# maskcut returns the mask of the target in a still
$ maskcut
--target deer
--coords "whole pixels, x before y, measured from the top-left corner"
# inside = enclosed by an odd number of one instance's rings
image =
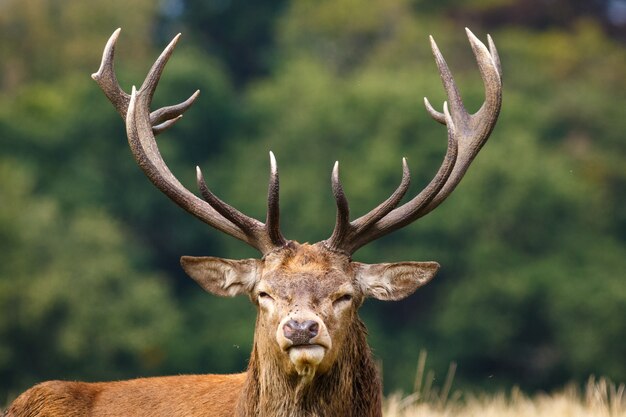
[[[197,182],[201,198],[184,187],[171,172],[161,156],[155,137],[177,122],[198,97],[199,90],[181,103],[150,111],[151,102],[163,71],[180,37],[176,36],[156,60],[140,88],[132,87],[130,95],[120,88],[113,67],[115,47],[120,32],[118,28],[107,41],[99,70],[92,76],[125,122],[129,146],[136,162],[156,188],[189,213],[208,225],[257,249],[262,256],[258,259],[230,259],[183,256],[180,261],[182,268],[205,291],[218,296],[247,296],[257,309],[256,325],[248,367],[244,373],[225,375],[189,375],[143,378],[124,381],[91,383],[62,381],[48,381],[34,386],[17,398],[6,412],[7,417],[59,416],[194,417],[204,416],[271,417],[382,417],[382,385],[376,365],[366,339],[367,331],[357,312],[366,298],[389,301],[402,300],[433,279],[440,266],[437,262],[405,262],[366,264],[351,259],[354,252],[370,242],[406,226],[434,210],[451,194],[490,135],[497,121],[502,101],[502,71],[497,49],[488,35],[488,48],[467,28],[467,34],[485,89],[485,101],[477,112],[470,114],[465,108],[449,68],[432,36],[430,43],[448,100],[440,113],[424,98],[425,108],[432,118],[447,127],[447,149],[441,165],[427,186],[410,200],[400,205],[409,187],[410,173],[406,158],[402,158],[402,177],[399,185],[387,199],[363,216],[350,221],[350,209],[339,175],[339,163],[335,162],[331,176],[331,185],[337,208],[335,227],[328,239],[312,244],[286,239],[280,230],[278,169],[275,156],[271,151],[266,222],[249,217],[219,198],[208,188],[201,170],[196,166]]]

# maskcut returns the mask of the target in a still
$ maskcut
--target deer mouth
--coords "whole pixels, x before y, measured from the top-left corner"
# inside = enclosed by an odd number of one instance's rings
[[[293,317],[287,317],[279,323],[276,333],[276,340],[280,348],[285,354],[294,370],[302,377],[310,377],[316,373],[319,367],[328,355],[326,354],[331,350],[332,342],[326,326],[318,316],[311,314],[307,316]]]
[[[287,348],[288,353],[289,352],[294,351],[313,351],[319,349],[326,351],[327,347],[321,344],[296,344],[298,345],[293,345]]]
[[[291,362],[294,366],[299,375],[304,376],[316,371],[315,370],[322,361],[326,353],[326,347],[318,344],[304,344],[302,345],[297,345],[289,347],[287,350],[288,355]]]
[[[287,348],[286,350],[290,357],[297,356],[301,356],[308,359],[308,358],[320,356],[323,357],[327,349],[327,347],[321,344],[296,344],[298,345],[293,345]]]

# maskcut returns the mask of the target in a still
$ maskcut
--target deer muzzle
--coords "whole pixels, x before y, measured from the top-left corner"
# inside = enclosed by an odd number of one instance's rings
[[[310,341],[318,335],[320,324],[313,320],[308,320],[301,322],[291,319],[283,326],[283,333],[284,337],[292,342],[292,347],[297,346],[309,345]]]
[[[316,315],[311,313],[305,316],[294,317],[294,316],[287,317],[279,323],[276,333],[276,339],[282,351],[288,354],[290,361],[301,376],[307,375],[314,371],[322,361],[332,344],[328,331],[323,321]]]

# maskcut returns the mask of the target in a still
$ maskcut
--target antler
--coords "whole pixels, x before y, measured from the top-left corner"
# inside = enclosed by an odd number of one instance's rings
[[[409,187],[409,173],[405,158],[403,160],[403,174],[401,184],[391,197],[367,214],[351,222],[349,220],[349,207],[339,179],[338,162],[334,167],[332,177],[332,186],[338,209],[336,225],[332,235],[325,243],[330,249],[350,255],[367,243],[405,226],[432,211],[451,194],[490,135],[495,125],[501,108],[502,94],[501,64],[495,45],[488,35],[489,49],[466,28],[468,38],[477,62],[486,93],[486,98],[481,108],[474,114],[469,114],[465,108],[448,66],[431,35],[430,39],[432,49],[450,105],[444,101],[443,113],[437,111],[432,107],[427,98],[424,98],[426,109],[433,119],[447,126],[448,136],[448,148],[442,164],[434,178],[416,197],[401,206],[397,206]]]
[[[207,187],[199,167],[197,167],[197,181],[202,195],[206,201],[202,200],[185,188],[174,176],[165,163],[159,151],[155,136],[170,127],[178,121],[199,95],[198,90],[184,102],[150,112],[150,105],[163,70],[179,39],[180,34],[176,36],[164,50],[153,65],[139,90],[132,88],[132,94],[125,93],[119,85],[113,67],[115,45],[121,29],[117,29],[110,38],[105,47],[100,69],[91,76],[98,84],[125,121],[130,148],[137,163],[154,185],[178,205],[204,222],[217,229],[249,244],[264,254],[287,244],[287,240],[282,236],[279,226],[279,207],[278,203],[279,179],[275,157],[270,151],[270,162],[271,170],[269,183],[267,220],[265,224],[240,212],[215,196]]]

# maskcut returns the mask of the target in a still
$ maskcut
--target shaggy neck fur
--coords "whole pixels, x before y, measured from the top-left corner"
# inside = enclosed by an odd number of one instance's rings
[[[381,384],[366,341],[366,328],[358,318],[353,324],[353,328],[335,363],[328,372],[316,375],[310,383],[305,385],[297,375],[287,375],[273,355],[263,355],[262,361],[260,347],[255,340],[247,374],[247,379],[237,406],[236,417],[381,417]]]

